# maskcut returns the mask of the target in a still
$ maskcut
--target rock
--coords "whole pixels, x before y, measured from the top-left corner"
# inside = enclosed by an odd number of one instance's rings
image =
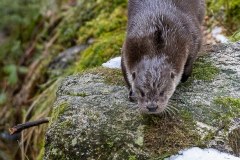
[[[57,92],[57,98],[53,108],[51,123],[46,134],[44,159],[107,159],[112,160],[117,159],[141,160],[154,158],[163,159],[177,153],[181,150],[195,146],[202,147],[210,147],[232,154],[239,155],[238,143],[233,143],[236,139],[239,143],[239,138],[240,93],[240,43],[233,44],[222,44],[214,47],[213,53],[206,54],[197,60],[192,76],[188,82],[184,84],[180,84],[170,102],[172,113],[176,108],[179,113],[157,116],[149,116],[140,114],[136,104],[129,102],[127,97],[128,92],[125,86],[121,85],[123,81],[120,70],[114,69],[98,68],[84,72],[84,73],[67,77],[60,86]]]
[[[68,49],[60,53],[59,54],[58,56],[53,59],[50,63],[48,68],[53,71],[57,71],[62,72],[63,69],[65,69],[76,59],[77,55],[87,48],[87,45],[78,45],[80,46],[75,46]]]

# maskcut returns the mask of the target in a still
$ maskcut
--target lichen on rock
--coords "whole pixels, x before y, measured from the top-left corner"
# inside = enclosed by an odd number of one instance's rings
[[[136,104],[128,101],[127,94],[127,89],[123,85],[123,78],[120,70],[110,69],[99,67],[81,72],[80,74],[67,77],[60,86],[57,92],[57,98],[54,105],[53,112],[53,120],[47,131],[46,138],[44,159],[132,159],[163,159],[177,153],[180,150],[194,146],[203,147],[213,147],[221,151],[239,155],[239,144],[233,143],[236,140],[240,140],[237,136],[240,127],[238,121],[240,113],[239,108],[239,99],[240,95],[239,88],[240,67],[238,62],[240,61],[239,43],[216,46],[213,53],[205,56],[198,61],[195,66],[194,75],[188,84],[180,84],[169,103],[180,111],[173,116],[147,116],[140,113]],[[207,67],[213,68],[213,71],[205,72]],[[199,77],[199,73],[205,73],[204,78]]]

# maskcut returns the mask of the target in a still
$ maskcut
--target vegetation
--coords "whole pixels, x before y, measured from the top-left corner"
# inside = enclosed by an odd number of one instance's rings
[[[127,0],[44,0],[20,0],[16,1],[0,0],[0,106],[0,134],[9,127],[16,124],[50,115],[52,106],[55,98],[55,93],[61,77],[69,74],[81,72],[88,68],[99,66],[110,58],[120,54],[120,50],[124,38],[127,18],[126,13]],[[230,38],[234,41],[240,40],[239,27],[240,29],[240,0],[233,0],[229,1],[219,0],[207,0],[209,21],[208,24],[215,22],[225,27],[229,36],[234,35]],[[15,150],[16,154],[12,158],[24,158],[25,154],[31,159],[38,156],[40,149],[38,147],[44,145],[42,141],[46,126],[42,126],[35,130],[31,130],[27,133],[24,132],[24,138],[20,146],[20,151]],[[68,48],[86,43],[89,47],[76,57],[75,62],[70,64],[66,70],[61,71],[60,75],[56,76],[49,70],[49,65],[58,54]],[[211,80],[219,71],[210,64],[201,71],[195,70],[197,76],[200,72],[211,77],[203,77],[204,80]],[[115,76],[111,77],[106,77],[106,81],[115,84],[124,84],[121,82],[116,82],[115,78],[121,77],[121,72],[113,72]],[[0,145],[0,149],[5,153],[13,153],[12,146],[4,146]],[[113,71],[99,69],[104,73],[108,73]],[[195,64],[202,69],[202,62]],[[89,71],[92,72],[98,72],[96,68]],[[129,159],[135,159],[132,155]],[[82,96],[86,96],[83,92]],[[194,78],[199,79],[199,77]]]
[[[227,123],[227,122],[229,123],[230,122],[232,118],[237,118],[240,111],[240,98],[224,97],[219,97],[215,99],[215,103],[220,106],[221,108],[222,106],[225,111],[225,113],[221,113],[221,118],[224,122],[222,123]]]
[[[240,30],[240,11],[239,13],[240,7],[240,0],[207,0],[207,6],[208,6],[207,10],[207,14],[212,20],[210,21],[214,21],[216,22],[220,25],[225,27],[227,35],[231,36],[231,35],[235,34],[236,35],[238,33],[238,36],[235,36],[234,39],[233,40],[235,41],[240,40],[239,34]]]
[[[3,89],[6,88],[6,85],[15,86],[18,82],[20,77],[27,72],[27,69],[19,60],[24,53],[24,51],[29,44],[32,39],[36,34],[34,31],[35,27],[36,26],[41,15],[40,10],[41,4],[33,1],[16,1],[10,2],[6,0],[2,0],[0,3],[0,17],[1,21],[0,26],[0,31],[1,35],[0,38],[0,42],[2,42],[0,46],[0,83],[1,89],[0,94],[1,92],[0,104],[6,101],[6,96]],[[31,61],[30,59],[27,61]]]
[[[83,73],[87,73],[96,74],[103,76],[103,77],[105,81],[105,83],[112,85],[118,85],[122,86],[125,85],[124,78],[123,78],[121,70],[110,69],[102,67],[97,67],[95,68],[89,69],[83,72]],[[107,76],[110,75],[112,76]]]
[[[204,59],[204,56],[198,58],[198,61],[195,62],[193,70],[192,76],[191,78],[193,79],[209,81],[214,79],[214,77],[221,71],[216,67],[212,64],[213,63],[207,61],[205,57]]]
[[[234,33],[230,38],[231,41],[236,42],[240,40],[240,29]]]
[[[169,120],[169,117],[148,116],[144,117],[144,120],[146,124],[145,131],[144,143],[145,147],[149,149],[151,151],[156,155],[163,155],[160,157],[156,157],[156,159],[161,159],[161,160],[177,153],[177,152],[183,148],[189,148],[195,146],[202,146],[201,142],[200,141],[200,136],[196,131],[196,125],[192,118],[190,113],[189,112],[185,110],[180,110],[181,114],[175,116]]]

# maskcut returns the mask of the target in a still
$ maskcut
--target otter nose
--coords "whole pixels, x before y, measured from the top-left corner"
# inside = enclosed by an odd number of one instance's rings
[[[147,106],[147,108],[149,111],[150,112],[155,112],[157,110],[158,106],[156,105],[157,106],[153,105],[149,105],[151,106]]]

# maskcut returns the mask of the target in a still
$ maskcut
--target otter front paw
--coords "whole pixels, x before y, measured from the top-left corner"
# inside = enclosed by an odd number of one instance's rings
[[[190,76],[185,74],[183,74],[181,80],[182,83],[186,82]]]
[[[129,97],[130,102],[136,102],[137,100],[135,94],[132,90],[133,89],[130,89],[128,99]]]

